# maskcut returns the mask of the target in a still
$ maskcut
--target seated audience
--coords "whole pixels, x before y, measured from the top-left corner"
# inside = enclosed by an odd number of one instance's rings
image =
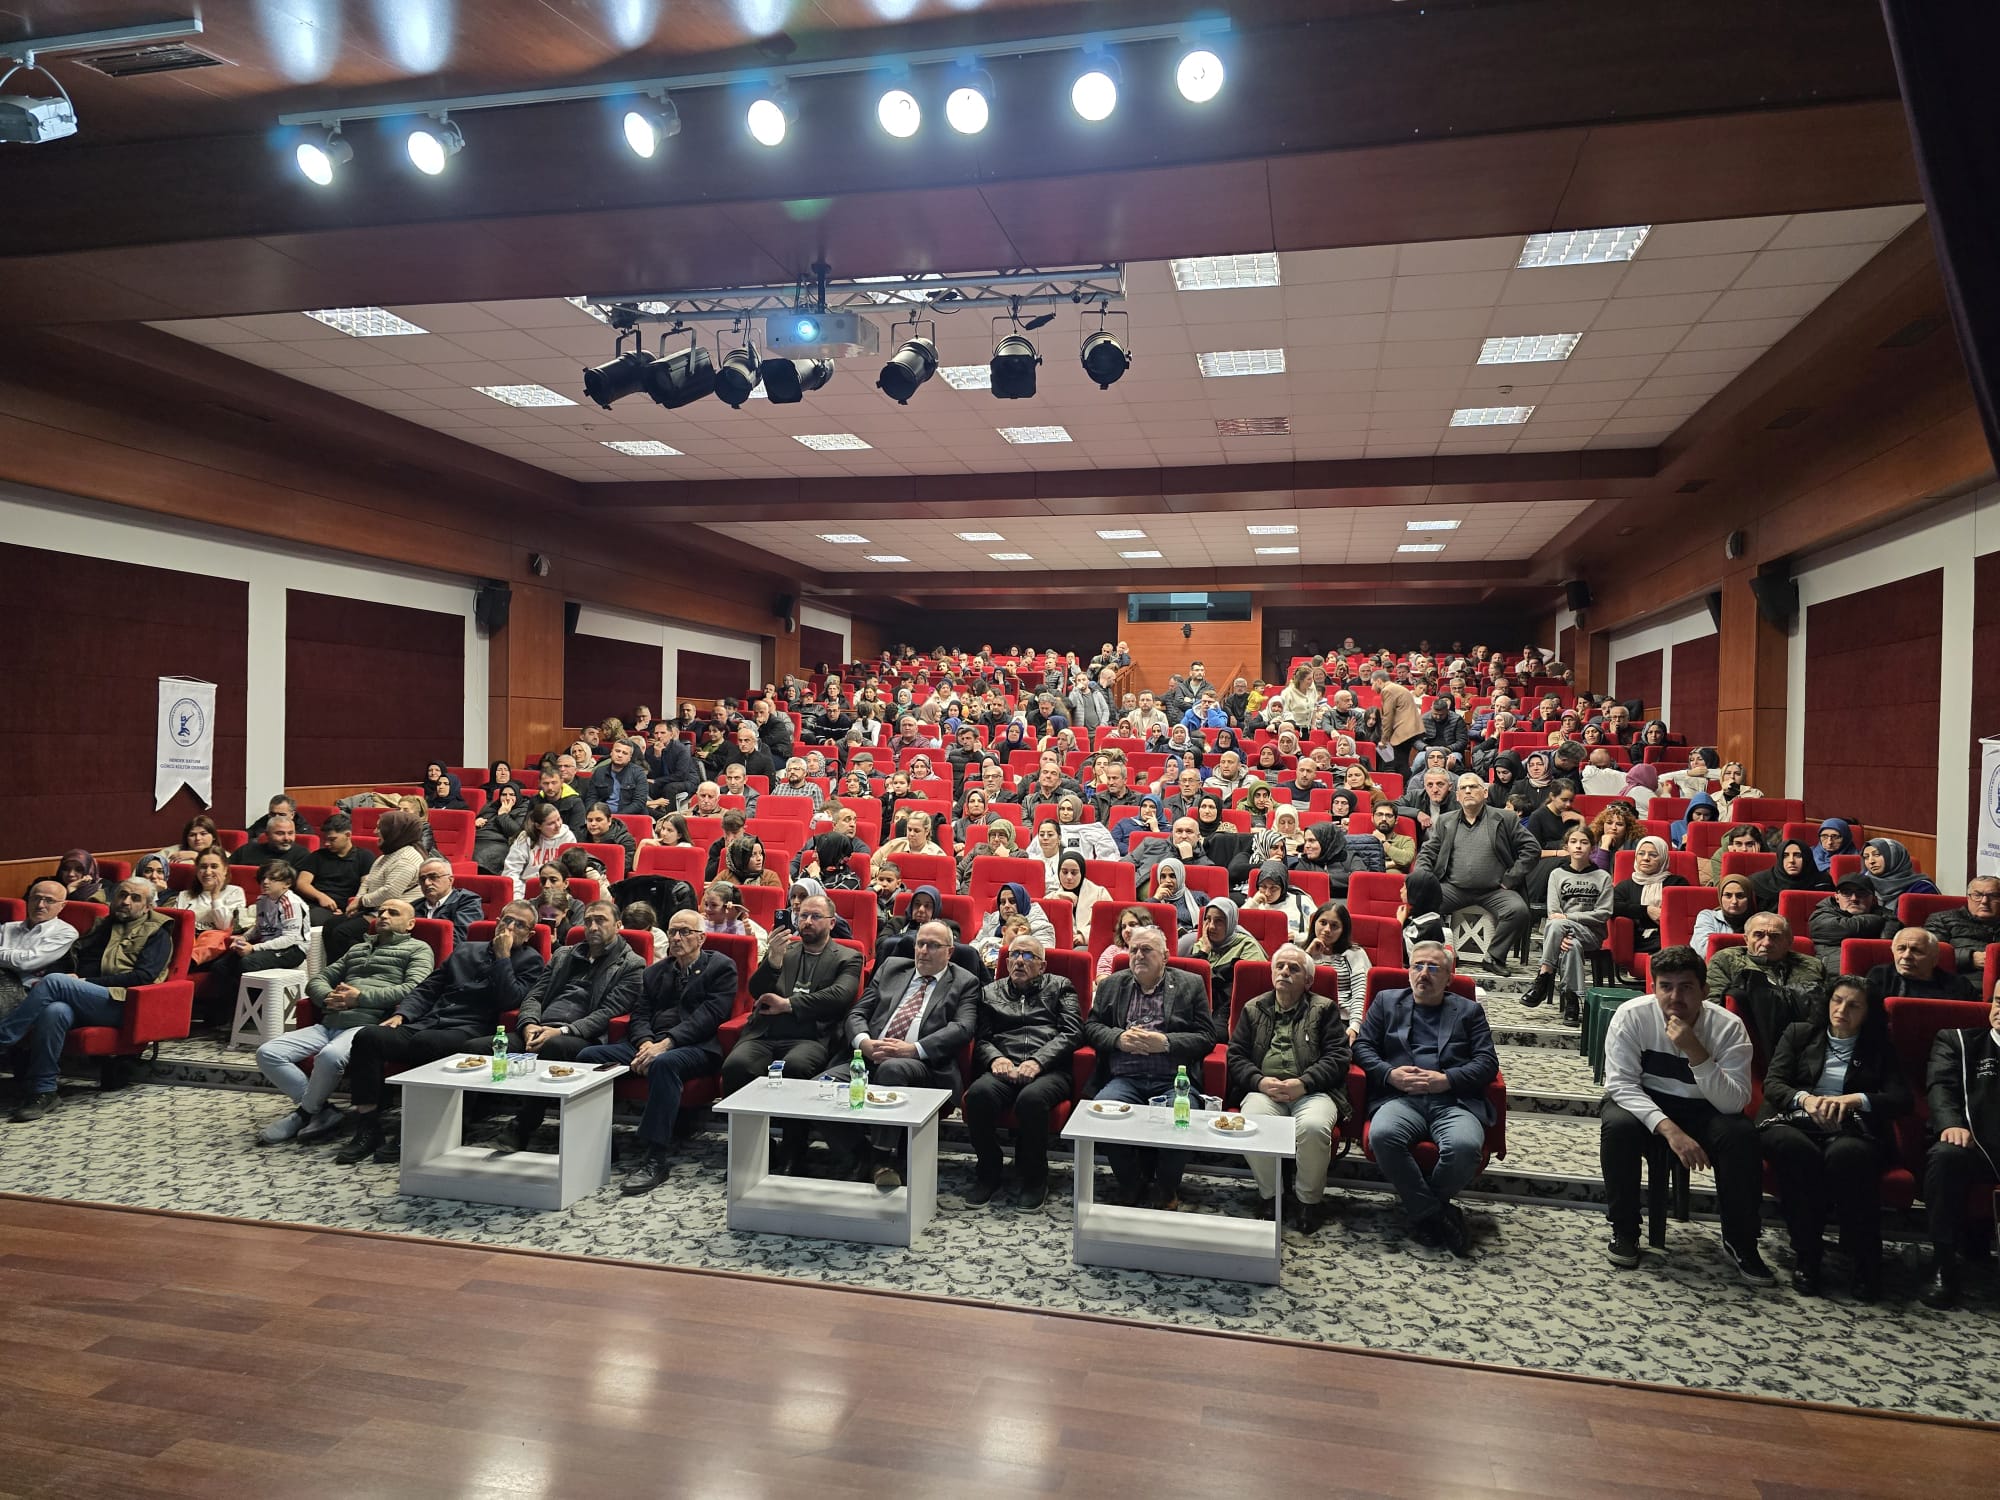
[[[1395,804],[1384,798],[1374,798],[1371,805],[1371,816],[1375,835],[1383,850],[1388,872],[1408,874],[1416,857],[1418,841],[1412,836],[1398,831],[1399,817]]]
[[[1978,984],[1969,976],[1940,967],[1942,947],[1937,937],[1925,928],[1912,926],[1897,930],[1891,942],[1892,962],[1872,967],[1865,978],[1872,998],[1878,1006],[1886,997],[1899,996],[1963,1000],[1978,999]]]
[[[1920,1298],[1927,1307],[1943,1310],[1955,1305],[1962,1290],[1962,1253],[1968,1201],[1975,1187],[1990,1191],[1995,1182],[1995,1162],[2000,1160],[2000,986],[1995,986],[1985,1027],[1940,1030],[1934,1037],[1927,1067],[1926,1086],[1930,1136],[1921,1195],[1926,1205],[1933,1251]]]
[[[1641,1162],[1650,1157],[1657,1172],[1675,1161],[1690,1172],[1714,1169],[1725,1255],[1744,1280],[1759,1286],[1776,1282],[1758,1251],[1761,1160],[1756,1129],[1743,1112],[1751,1097],[1752,1045],[1744,1023],[1713,1000],[1703,1001],[1705,979],[1713,992],[1713,977],[1691,947],[1672,947],[1659,952],[1650,963],[1655,993],[1627,1001],[1614,1013],[1606,1038],[1606,1087],[1601,1107],[1600,1158],[1612,1228],[1609,1257],[1613,1265],[1630,1270],[1640,1264]]]
[[[1487,948],[1486,972],[1503,976],[1507,971],[1507,958],[1532,918],[1519,892],[1541,851],[1512,812],[1488,806],[1488,785],[1472,772],[1457,779],[1458,812],[1436,824],[1420,849],[1416,867],[1437,878],[1441,886],[1443,916],[1477,906],[1493,918],[1494,935]]]
[[[1296,1187],[1283,1211],[1296,1229],[1309,1236],[1321,1226],[1334,1130],[1352,1113],[1346,1084],[1351,1052],[1347,1018],[1338,999],[1321,995],[1310,989],[1315,963],[1303,947],[1287,942],[1272,957],[1272,989],[1246,1001],[1231,1032],[1227,1052],[1228,1087],[1247,1116],[1290,1116],[1296,1123],[1297,1154]],[[1265,1216],[1274,1213],[1279,1189],[1279,1159],[1256,1153],[1247,1157]]]
[[[1132,931],[1138,927],[1155,925],[1152,914],[1140,906],[1123,908],[1116,920],[1113,939],[1100,954],[1093,969],[1093,981],[1100,982],[1113,972],[1117,957],[1129,957],[1129,939]],[[1087,940],[1079,937],[1079,943]]]
[[[1718,1004],[1730,1001],[1747,1026],[1761,1056],[1769,1057],[1784,1026],[1804,1020],[1823,1020],[1825,972],[1817,958],[1799,954],[1793,949],[1789,924],[1774,913],[1758,913],[1745,922],[1744,945],[1721,950],[1706,968],[1707,997]]]
[[[1288,937],[1301,945],[1309,939],[1313,904],[1304,893],[1292,886],[1284,858],[1273,857],[1265,861],[1257,872],[1254,889],[1242,906],[1280,911],[1285,917]]]
[[[1908,894],[1938,894],[1937,885],[1915,871],[1908,849],[1897,840],[1879,837],[1869,839],[1862,849],[1862,865],[1884,909],[1893,912],[1902,896]]]
[[[602,805],[608,814],[639,813],[647,810],[651,789],[646,765],[638,756],[639,747],[634,741],[621,737],[611,743],[607,759],[596,766],[591,775],[587,800],[593,806]]]
[[[1803,890],[1831,893],[1834,882],[1812,861],[1811,844],[1804,840],[1794,838],[1781,840],[1773,867],[1755,873],[1749,878],[1759,909],[1774,911],[1778,909],[1780,895],[1786,890]]]
[[[565,943],[568,932],[584,923],[585,902],[570,893],[568,872],[560,861],[552,861],[541,868],[532,905],[537,923],[549,928],[553,938],[558,945]]]
[[[1698,911],[1692,931],[1689,945],[1706,958],[1713,958],[1709,938],[1722,935],[1742,935],[1750,918],[1758,913],[1758,904],[1750,877],[1739,874],[1722,877],[1717,889],[1717,906]]]
[[[268,818],[262,838],[242,845],[231,857],[231,864],[259,867],[274,860],[291,861],[302,857],[307,851],[298,847],[298,834],[293,816],[287,813],[274,813]]]
[[[1703,884],[1719,887],[1723,878],[1722,858],[1728,853],[1757,854],[1768,852],[1761,831],[1753,825],[1740,825],[1732,828],[1715,854],[1697,861]]]
[[[1370,1150],[1399,1197],[1413,1237],[1423,1244],[1441,1244],[1457,1258],[1470,1258],[1473,1238],[1455,1197],[1480,1171],[1486,1129],[1494,1117],[1485,1092],[1500,1068],[1485,1015],[1476,1001],[1449,991],[1455,965],[1452,951],[1440,942],[1419,942],[1410,955],[1409,987],[1377,993],[1362,1019],[1353,1043],[1353,1058],[1366,1075]],[[1427,1175],[1416,1159],[1415,1145],[1430,1140],[1438,1150],[1435,1166]]]
[[[555,805],[547,802],[537,802],[530,805],[526,825],[507,853],[502,874],[513,881],[516,899],[524,899],[528,893],[528,880],[558,858],[562,850],[577,841]]]
[[[0,1020],[13,1010],[38,978],[59,968],[79,937],[77,929],[60,916],[68,897],[66,889],[52,877],[32,881],[25,894],[25,918],[0,925]]]
[[[737,989],[737,967],[727,955],[705,950],[702,917],[684,910],[671,916],[666,927],[664,960],[645,968],[624,1041],[595,1043],[580,1050],[577,1061],[588,1066],[620,1062],[647,1082],[647,1097],[637,1131],[642,1155],[620,1188],[627,1195],[642,1195],[660,1186],[671,1172],[669,1155],[683,1091],[688,1080],[719,1073],[723,1062],[718,1029],[730,1016]]]
[[[1034,901],[1025,887],[1017,882],[1005,882],[995,890],[993,909],[986,913],[977,932],[969,941],[986,965],[997,970],[1004,942],[1001,935],[1005,923],[1016,917],[1025,919],[1034,938],[1044,949],[1054,945],[1055,934],[1053,925],[1039,902]]]
[[[1593,841],[1587,829],[1572,825],[1566,839],[1566,863],[1550,876],[1547,886],[1547,919],[1543,935],[1541,964],[1533,984],[1522,1000],[1523,1006],[1536,1007],[1555,995],[1564,1024],[1580,1024],[1586,955],[1601,946],[1613,908],[1613,884],[1608,873],[1593,861]]]
[[[376,855],[353,845],[350,815],[336,812],[325,819],[320,848],[309,852],[297,852],[288,862],[296,873],[296,893],[307,906],[312,926],[324,926],[347,912],[360,891],[361,883],[375,862]]]
[[[1908,1113],[1913,1103],[1889,1040],[1884,1005],[1856,975],[1842,975],[1832,985],[1825,1026],[1809,1021],[1788,1026],[1780,1037],[1764,1080],[1764,1096],[1758,1119],[1764,1159],[1771,1167],[1788,1227],[1795,1265],[1790,1282],[1801,1295],[1817,1295],[1823,1287],[1824,1235],[1830,1209],[1839,1222],[1842,1248],[1851,1260],[1854,1299],[1863,1303],[1879,1300],[1882,1278],[1880,1172],[1894,1160],[1893,1120]]]
[[[294,1109],[265,1127],[256,1138],[259,1145],[272,1145],[296,1138],[304,1145],[332,1137],[345,1127],[346,1117],[331,1103],[359,1029],[386,1020],[435,969],[431,946],[412,936],[416,913],[409,902],[392,899],[381,904],[374,932],[324,968],[307,986],[307,998],[321,1011],[321,1022],[291,1030],[259,1047],[255,1058],[262,1074],[294,1103]],[[310,1059],[313,1065],[310,1077],[298,1065]]]
[[[603,1039],[613,1018],[632,1011],[646,963],[619,932],[615,902],[598,899],[584,908],[582,941],[557,949],[546,971],[523,998],[510,1045],[513,1050],[533,1052],[546,1061],[575,1060],[586,1047]],[[507,1144],[514,1152],[524,1151],[545,1117],[546,1104],[533,1098],[519,1107],[507,1131]]]
[[[624,850],[628,874],[636,864],[637,841],[631,831],[621,819],[614,817],[605,803],[595,802],[586,810],[583,835],[579,842],[616,846]]]
[[[369,919],[390,899],[413,902],[422,894],[417,874],[426,856],[423,841],[427,829],[419,814],[401,809],[383,814],[376,829],[380,853],[361,880],[356,895],[346,904],[345,915],[324,927],[324,951],[328,962],[338,958],[365,934]]]
[[[1961,973],[1974,974],[1982,971],[1986,946],[2000,941],[2000,876],[1979,875],[1967,882],[1964,908],[1934,913],[1924,920],[1925,928],[1952,948],[1957,968]]]
[[[528,807],[518,788],[510,784],[503,784],[489,795],[489,799],[475,815],[473,859],[481,874],[501,875],[510,847],[525,827]]]
[[[418,879],[421,895],[413,904],[415,918],[444,921],[451,924],[454,944],[464,942],[471,924],[483,919],[483,908],[479,897],[471,891],[455,888],[450,861],[438,856],[431,856],[418,869]]]
[[[749,917],[747,910],[741,903],[736,887],[725,879],[706,883],[700,900],[699,915],[703,934],[748,935],[755,943],[756,961],[762,961],[769,939],[768,931]]]
[[[1014,1116],[1016,1206],[1029,1210],[1041,1208],[1047,1193],[1046,1147],[1053,1109],[1074,1096],[1070,1060],[1081,1039],[1080,1001],[1068,979],[1046,973],[1044,946],[1029,934],[1011,939],[1004,955],[1004,976],[980,990],[974,1029],[973,1075],[961,1107],[977,1160],[976,1181],[968,1201],[977,1206],[989,1203],[1002,1187],[1003,1159],[998,1134],[999,1119],[1011,1109]]]
[[[1883,939],[1899,929],[1894,913],[1881,910],[1873,885],[1865,874],[1857,872],[1841,877],[1832,894],[1816,904],[1809,917],[1808,933],[1824,972],[1839,972],[1841,944],[1849,938]]]
[[[203,814],[190,819],[184,826],[178,844],[159,851],[172,864],[191,864],[204,852],[210,849],[221,850],[217,826],[213,818]]]

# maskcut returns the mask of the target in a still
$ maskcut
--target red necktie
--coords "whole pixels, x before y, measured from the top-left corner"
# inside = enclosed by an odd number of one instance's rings
[[[893,1016],[885,1033],[884,1040],[903,1040],[921,1013],[932,981],[930,977],[920,976],[914,990],[901,1004]]]

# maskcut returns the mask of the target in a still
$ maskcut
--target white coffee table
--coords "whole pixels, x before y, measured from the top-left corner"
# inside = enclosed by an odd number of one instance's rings
[[[550,1077],[546,1060],[528,1077],[493,1080],[489,1066],[459,1073],[451,1066],[467,1054],[458,1053],[386,1079],[403,1088],[399,1192],[547,1211],[561,1209],[604,1186],[609,1179],[613,1098],[610,1085],[628,1069],[619,1064],[600,1072],[595,1065],[568,1063],[579,1071],[567,1078]],[[473,1092],[500,1094],[557,1105],[560,1147],[556,1153],[518,1152],[461,1143],[464,1096]]]
[[[909,1246],[935,1215],[938,1118],[952,1096],[946,1089],[896,1087],[907,1099],[902,1105],[851,1110],[843,1083],[836,1101],[822,1101],[818,1080],[782,1079],[775,1085],[757,1078],[712,1107],[729,1116],[727,1224],[733,1230]],[[908,1137],[903,1187],[885,1193],[871,1184],[788,1176],[769,1172],[771,1118],[808,1120],[816,1123],[903,1129]]]
[[[1260,1155],[1289,1159],[1295,1156],[1296,1124],[1289,1116],[1252,1116],[1255,1131],[1224,1134],[1208,1128],[1221,1112],[1194,1110],[1188,1129],[1174,1129],[1170,1108],[1137,1106],[1124,1116],[1099,1116],[1085,1100],[1075,1107],[1063,1132],[1075,1151],[1073,1258],[1077,1263],[1274,1284],[1280,1281],[1282,1254],[1282,1193],[1276,1196],[1271,1220],[1126,1207],[1095,1202],[1095,1147],[1101,1143],[1235,1156]]]

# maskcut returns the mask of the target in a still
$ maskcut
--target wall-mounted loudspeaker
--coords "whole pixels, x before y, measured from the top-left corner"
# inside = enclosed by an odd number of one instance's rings
[[[488,581],[482,584],[475,595],[475,620],[479,629],[489,635],[505,627],[508,621],[511,603],[511,587],[503,582]]]
[[[797,613],[797,597],[786,593],[777,597],[774,603],[773,613],[782,619],[784,632],[788,634],[796,632],[798,626]]]
[[[580,617],[581,603],[573,601],[566,601],[564,607],[564,631],[566,637],[576,633]]]
[[[1567,608],[1574,613],[1580,613],[1589,607],[1592,601],[1591,591],[1587,583],[1581,579],[1570,581],[1566,586]]]
[[[1795,626],[1799,609],[1799,591],[1796,581],[1790,576],[1789,561],[1775,565],[1776,570],[1754,576],[1748,582],[1761,616],[1768,622],[1789,633]]]

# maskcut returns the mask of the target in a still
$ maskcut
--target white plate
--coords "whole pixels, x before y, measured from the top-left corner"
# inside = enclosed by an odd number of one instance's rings
[[[559,1085],[573,1084],[590,1075],[598,1065],[589,1065],[572,1065],[575,1070],[566,1075],[555,1074],[546,1066],[538,1067],[535,1073],[527,1076],[532,1079],[544,1079],[549,1082]]]
[[[1090,1113],[1107,1117],[1123,1117],[1132,1113],[1134,1106],[1129,1103],[1103,1103],[1094,1101],[1088,1106]]]
[[[1242,1129],[1221,1129],[1219,1122],[1220,1118],[1209,1120],[1207,1128],[1214,1133],[1226,1137],[1233,1137],[1254,1134],[1258,1128],[1256,1120],[1244,1117]]]
[[[444,1071],[453,1076],[472,1076],[483,1071],[490,1074],[491,1064],[491,1057],[477,1057],[472,1060],[475,1065],[461,1065],[457,1062],[446,1064]]]
[[[869,1090],[864,1100],[868,1107],[881,1108],[891,1108],[899,1106],[907,1102],[909,1096],[899,1091]]]

